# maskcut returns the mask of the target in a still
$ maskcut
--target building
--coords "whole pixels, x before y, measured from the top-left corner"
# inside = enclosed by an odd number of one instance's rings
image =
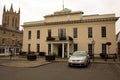
[[[115,14],[106,14],[98,15],[100,14],[94,15],[82,15],[85,13],[81,11],[72,12],[72,11],[66,8],[64,8],[64,9],[60,11],[54,12],[54,14],[46,15],[43,17],[46,18],[42,21],[26,22],[25,22],[23,26],[24,27],[23,40],[23,48],[22,50],[26,52],[30,51],[41,52],[46,52],[46,55],[50,54],[55,54],[60,57],[64,58],[65,57],[69,57],[70,53],[71,53],[78,50],[86,51],[90,54],[96,54],[105,53],[109,54],[116,53],[116,46],[117,48],[116,41],[115,28],[115,24],[119,17],[115,17]],[[110,44],[109,51],[106,43],[109,42],[113,44],[111,46]]]
[[[0,25],[0,55],[9,55],[10,54],[10,50],[11,50],[16,54],[20,51],[22,44],[22,38],[23,34],[22,31],[19,30],[20,22],[20,8],[17,14],[17,12],[14,12],[12,4],[10,10],[6,10],[5,6],[4,5],[3,12],[2,21],[2,25]]]
[[[119,60],[120,62],[120,32],[118,32],[116,36],[117,46],[117,51]]]

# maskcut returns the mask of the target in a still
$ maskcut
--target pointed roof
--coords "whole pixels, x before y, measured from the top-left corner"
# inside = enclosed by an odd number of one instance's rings
[[[18,13],[20,14],[20,9],[19,7]]]
[[[13,12],[13,4],[11,4],[10,12]]]
[[[4,4],[3,12],[6,12],[6,9]]]

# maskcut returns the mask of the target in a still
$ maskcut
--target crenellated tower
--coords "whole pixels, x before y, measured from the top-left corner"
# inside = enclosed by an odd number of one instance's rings
[[[4,5],[3,12],[2,20],[2,24],[4,27],[8,27],[16,30],[19,30],[20,20],[20,7],[17,13],[15,10],[14,12],[13,5],[11,4],[10,10],[6,10],[6,7]]]

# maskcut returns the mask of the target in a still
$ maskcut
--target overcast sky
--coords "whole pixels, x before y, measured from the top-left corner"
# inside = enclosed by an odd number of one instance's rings
[[[11,4],[13,4],[13,7],[15,11],[18,11],[19,7],[21,11],[21,13],[20,18],[21,16],[21,23],[20,21],[21,26],[24,22],[35,21],[41,20],[45,19],[42,17],[49,14],[53,14],[55,11],[59,11],[62,10],[63,0],[0,0],[0,25],[2,22],[2,17],[4,4],[9,11]],[[117,17],[120,17],[120,0],[64,0],[64,4],[65,8],[69,8],[70,9],[73,11],[78,11],[82,10],[84,13],[84,15],[99,14],[106,14],[115,13]],[[119,30],[120,32],[120,20],[118,20],[116,24],[116,34]]]

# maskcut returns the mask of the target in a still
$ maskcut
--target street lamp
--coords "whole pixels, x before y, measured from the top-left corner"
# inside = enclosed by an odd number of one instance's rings
[[[92,40],[92,56],[94,62],[94,48],[95,42],[96,41]]]

